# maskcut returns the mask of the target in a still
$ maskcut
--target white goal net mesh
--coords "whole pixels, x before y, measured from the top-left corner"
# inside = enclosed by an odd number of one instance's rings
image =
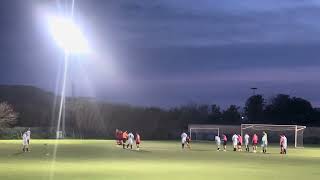
[[[281,134],[285,134],[288,140],[288,145],[296,147],[296,148],[303,147],[303,137],[305,126],[293,125],[281,125],[261,124],[242,124],[241,127],[241,133],[243,137],[247,132],[250,136],[250,137],[254,134],[258,135],[259,139],[261,138],[264,131],[268,134],[268,142],[270,143],[279,144]]]
[[[189,128],[189,135],[191,139],[191,140],[196,141],[213,141],[215,138],[215,136],[219,136],[219,128],[205,127],[191,127],[193,128]]]

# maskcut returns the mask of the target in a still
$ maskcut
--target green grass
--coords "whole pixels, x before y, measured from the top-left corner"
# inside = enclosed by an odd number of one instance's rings
[[[116,146],[114,141],[94,140],[59,140],[58,150],[56,156],[56,160],[53,164],[53,158],[54,140],[32,140],[32,151],[28,153],[20,153],[21,141],[3,140],[0,143],[0,180],[15,180],[19,179],[28,180],[55,179],[59,180],[106,179],[154,180],[175,179],[190,179],[194,180],[203,179],[225,179],[248,180],[252,179],[257,180],[265,179],[270,180],[319,179],[320,175],[320,147],[307,147],[303,149],[289,149],[289,154],[285,156],[279,155],[279,148],[269,148],[270,154],[235,152],[230,151],[226,152],[216,152],[214,144],[203,144],[205,143],[192,144],[192,150],[180,150],[180,142],[168,141],[144,141],[140,151],[130,150],[124,150]]]

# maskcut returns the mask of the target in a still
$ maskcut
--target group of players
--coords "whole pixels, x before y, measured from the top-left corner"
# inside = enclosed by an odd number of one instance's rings
[[[134,134],[132,132],[128,133],[127,131],[123,131],[118,129],[117,128],[115,133],[116,141],[117,145],[122,145],[123,149],[129,148],[129,146],[131,150],[135,141],[136,147],[137,151],[138,150],[140,149],[141,139],[139,134],[137,132],[134,137]]]
[[[235,133],[232,137],[233,151],[242,151],[243,141],[243,140],[242,136]],[[220,139],[220,136],[215,136],[215,140],[217,147],[217,151],[220,151],[221,142],[223,142],[223,151],[227,151],[227,144],[228,140],[226,135],[224,133]],[[280,137],[280,154],[286,154],[287,152],[287,138],[285,134],[281,134]],[[263,153],[267,153],[268,139],[267,133],[263,132],[261,140],[261,148],[262,148],[261,152]],[[190,138],[184,131],[181,135],[182,149],[184,149],[186,145],[189,149],[191,147],[190,144]],[[251,143],[252,141],[252,148],[254,153],[258,152],[257,151],[258,141],[258,135],[253,133]],[[246,152],[250,152],[250,146],[249,148],[250,140],[250,136],[247,132],[244,136],[244,140],[245,150]]]
[[[135,135],[131,132],[124,131],[116,129],[115,135],[116,137],[116,141],[117,145],[122,145],[123,149],[129,148],[133,150],[133,145],[135,141],[137,151],[140,149],[141,139],[140,135],[137,132]],[[233,151],[242,151],[243,140],[242,136],[235,133],[232,137]],[[23,149],[22,147],[23,152],[29,152],[29,149],[31,134],[30,128],[22,134],[22,139]],[[227,151],[227,144],[228,140],[226,135],[224,133],[221,138],[219,136],[215,136],[215,140],[217,147],[217,151],[220,151],[221,141],[223,142],[223,151]],[[280,154],[287,154],[287,138],[284,134],[280,134]],[[190,143],[191,139],[184,131],[181,135],[182,150],[186,147],[191,149]],[[264,131],[261,140],[262,153],[267,153],[268,139],[267,133]],[[254,153],[258,152],[257,151],[258,141],[258,135],[253,133],[251,143],[252,141],[252,148]],[[247,132],[244,136],[245,151],[248,152],[250,151],[249,145],[250,143],[250,136]]]

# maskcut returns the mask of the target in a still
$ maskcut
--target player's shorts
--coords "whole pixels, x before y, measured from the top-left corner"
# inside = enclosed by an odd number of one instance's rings
[[[224,141],[223,144],[225,147],[227,145],[227,141]]]
[[[253,146],[257,146],[258,143],[257,142],[253,142],[252,144]]]
[[[126,143],[127,140],[126,139],[122,139],[123,143]]]
[[[140,141],[136,141],[136,144],[139,145],[140,143]]]
[[[263,143],[262,145],[261,143],[261,147],[267,147],[267,144]]]
[[[133,140],[129,139],[128,142],[131,146],[133,144]]]
[[[242,145],[239,141],[238,144],[239,146]]]

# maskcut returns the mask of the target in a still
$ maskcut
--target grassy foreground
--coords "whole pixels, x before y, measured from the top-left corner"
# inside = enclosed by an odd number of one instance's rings
[[[32,140],[32,151],[28,153],[20,153],[21,141],[7,140],[2,140],[0,143],[0,180],[15,180],[19,179],[28,180],[54,179],[61,180],[104,179],[156,180],[173,179],[190,179],[194,180],[203,179],[228,179],[247,180],[252,179],[256,180],[265,179],[271,180],[320,179],[320,148],[312,147],[307,147],[303,149],[289,149],[289,154],[285,156],[279,155],[279,148],[269,148],[270,154],[235,152],[230,151],[226,152],[216,152],[214,144],[192,144],[192,150],[181,151],[179,142],[167,141],[144,141],[140,151],[130,150],[124,150],[116,146],[114,141],[96,140],[59,140],[57,149],[56,160],[53,162],[53,152],[55,140]]]

